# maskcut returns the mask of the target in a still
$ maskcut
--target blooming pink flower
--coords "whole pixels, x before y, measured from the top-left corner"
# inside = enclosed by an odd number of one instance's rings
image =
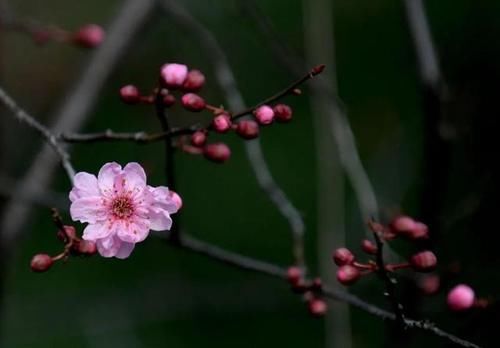
[[[161,76],[166,85],[171,88],[181,87],[185,81],[188,75],[188,69],[186,65],[173,63],[165,64],[161,67]]]
[[[129,163],[123,169],[119,164],[112,162],[104,165],[100,170],[97,176],[84,172],[77,173],[74,178],[74,186],[69,195],[71,201],[70,212],[72,219],[88,224],[83,233],[83,239],[95,242],[99,253],[105,257],[127,258],[131,253],[136,243],[143,241],[148,235],[150,230],[160,231],[169,230],[172,224],[170,215],[178,211],[178,204],[166,186],[152,187],[146,184],[146,175],[142,167],[137,163]]]

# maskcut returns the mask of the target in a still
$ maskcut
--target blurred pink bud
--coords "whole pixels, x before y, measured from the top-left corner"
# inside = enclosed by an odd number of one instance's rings
[[[361,246],[363,251],[368,254],[372,254],[373,255],[377,253],[377,246],[371,241],[367,239],[364,239]]]
[[[450,309],[454,311],[459,311],[466,310],[470,308],[474,305],[475,299],[475,294],[472,288],[465,284],[461,284],[454,287],[448,294],[447,299],[447,303]]]
[[[181,101],[184,108],[190,111],[198,112],[203,110],[205,108],[206,104],[203,98],[202,99],[199,95],[192,93],[188,93],[183,95]]]
[[[410,263],[413,269],[417,271],[425,272],[432,271],[436,267],[437,263],[437,259],[434,253],[430,251],[423,251],[413,255],[410,259]]]
[[[267,105],[263,105],[254,110],[254,114],[258,122],[262,125],[266,125],[271,124],[274,118],[274,112],[272,108]]]
[[[182,86],[182,89],[186,91],[194,92],[200,90],[203,86],[205,82],[205,77],[203,73],[201,71],[197,70],[190,70],[188,73],[186,78]]]
[[[353,254],[349,249],[345,248],[339,248],[334,251],[333,255],[333,259],[336,265],[341,266],[345,265],[350,264],[355,260],[355,256]]]
[[[247,140],[257,138],[259,134],[259,126],[255,121],[251,120],[241,120],[237,125],[236,131],[238,135]]]
[[[308,306],[309,312],[314,316],[319,317],[324,316],[328,309],[327,304],[324,300],[320,299],[314,298],[309,301]]]
[[[52,257],[46,254],[36,254],[32,259],[30,264],[32,271],[37,272],[44,272],[48,270],[52,266],[53,262]]]
[[[230,148],[225,144],[223,143],[213,143],[205,146],[204,151],[204,156],[208,159],[214,162],[221,163],[225,162],[226,161],[230,158],[231,152]]]
[[[415,220],[410,217],[402,215],[397,217],[392,221],[391,226],[395,231],[400,233],[403,232],[407,232],[414,229],[416,224]]]
[[[140,102],[140,93],[137,87],[133,85],[127,85],[120,88],[120,97],[124,103],[133,104]]]
[[[436,293],[439,290],[440,286],[440,278],[439,276],[435,274],[430,274],[432,275],[427,275],[422,277],[418,282],[418,285],[422,292],[427,295],[431,295]]]
[[[177,209],[178,210],[182,209],[183,203],[182,199],[175,191],[169,190],[170,197],[174,203]]]
[[[186,65],[173,63],[167,63],[169,64],[164,64],[161,68],[160,72],[161,78],[163,82],[167,87],[172,88],[177,88],[182,86],[186,79],[188,73],[188,69]]]
[[[337,279],[341,284],[346,285],[350,285],[354,283],[360,278],[361,274],[357,268],[353,266],[349,265],[344,265],[340,267],[339,268],[336,275]]]
[[[302,279],[303,275],[303,272],[301,268],[296,266],[292,266],[287,269],[287,279],[290,284],[295,285],[299,283]]]
[[[91,48],[95,47],[99,45],[103,42],[105,36],[105,32],[99,25],[93,24],[89,24],[80,28],[74,35],[73,40],[76,44],[87,48]]]
[[[410,238],[413,239],[424,239],[429,237],[427,225],[424,224],[420,222],[415,222],[413,229],[408,230],[405,234],[406,235]]]
[[[176,98],[171,94],[165,94],[167,95],[163,96],[163,104],[167,107],[169,107],[175,104]]]
[[[273,109],[275,116],[276,120],[283,123],[288,122],[292,119],[292,111],[291,107],[285,104],[276,104]]]
[[[82,240],[77,243],[77,246],[76,251],[81,254],[89,255],[93,255],[97,253],[97,247],[95,242],[87,240]]]
[[[225,114],[220,114],[214,118],[212,122],[214,130],[219,133],[224,133],[230,130],[231,128],[231,119],[229,115]]]
[[[197,131],[191,135],[191,143],[194,147],[195,146],[199,147],[204,145],[207,139],[206,133],[202,131]]]

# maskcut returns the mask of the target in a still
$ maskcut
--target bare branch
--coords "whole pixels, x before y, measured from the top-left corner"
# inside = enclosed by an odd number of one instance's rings
[[[213,34],[180,5],[176,1],[170,0],[162,0],[161,3],[164,9],[177,23],[188,31],[197,38],[212,62],[218,82],[225,96],[230,109],[237,110],[245,109],[245,103],[239,90],[232,71],[225,54]],[[245,147],[249,160],[257,178],[259,184],[263,191],[267,193],[269,197],[289,223],[294,239],[294,255],[297,263],[303,265],[303,251],[302,242],[305,226],[302,218],[300,214],[274,180],[265,161],[260,144],[259,140],[255,140],[245,142]]]

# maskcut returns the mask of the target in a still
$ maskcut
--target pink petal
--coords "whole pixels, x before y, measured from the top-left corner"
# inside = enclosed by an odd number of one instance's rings
[[[123,224],[120,229],[116,230],[116,234],[119,239],[124,242],[133,243],[137,243],[143,241],[148,235],[150,230],[148,221],[145,219],[137,219],[134,221]]]
[[[115,177],[121,173],[121,166],[115,162],[111,162],[104,165],[99,171],[97,179],[99,188],[102,194],[109,195],[113,193],[114,189]]]
[[[87,222],[92,224],[98,221],[101,221],[105,219],[107,215],[107,210],[103,203],[103,197],[94,196],[92,197],[88,197],[80,198],[73,202],[70,207],[70,215],[73,220],[78,220],[81,222]]]
[[[146,185],[146,175],[144,170],[137,162],[132,162],[127,164],[123,170],[124,177],[125,181],[124,186],[126,190],[130,190],[132,191],[136,190],[141,191]]]
[[[86,240],[92,241],[96,241],[96,240],[108,237],[110,235],[112,231],[108,223],[104,222],[106,223],[102,223],[90,224],[84,229],[82,238]]]
[[[153,201],[151,207],[156,213],[163,210],[168,212],[170,214],[176,213],[178,211],[178,207],[175,201],[173,200],[167,187],[161,186],[154,188],[149,186],[148,189],[152,193],[153,197]]]
[[[72,202],[79,198],[91,196],[99,196],[100,194],[99,189],[97,183],[97,179],[94,175],[84,172],[78,172],[74,177],[74,186],[70,193],[70,199]]]
[[[121,244],[120,248],[117,252],[115,256],[116,258],[123,259],[128,258],[133,250],[135,246],[135,244],[133,243],[121,242]]]
[[[117,238],[114,236],[108,236],[108,237],[97,240],[96,243],[97,249],[100,255],[104,257],[113,257],[117,254],[120,249],[122,244],[121,240]]]
[[[170,230],[170,229],[172,225],[172,220],[169,214],[165,211],[160,211],[162,212],[154,213],[156,212],[151,212],[149,216],[150,220],[150,226],[151,230],[157,231],[161,231]]]

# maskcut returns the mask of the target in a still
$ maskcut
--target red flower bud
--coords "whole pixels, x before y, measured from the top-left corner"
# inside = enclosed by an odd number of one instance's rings
[[[353,254],[349,249],[345,248],[339,248],[335,250],[333,255],[333,259],[336,265],[341,266],[345,265],[350,264],[355,260],[355,256]]]
[[[167,94],[163,96],[163,104],[167,107],[169,107],[175,104],[176,100],[175,96],[171,94]]]
[[[361,274],[359,270],[355,267],[350,265],[344,265],[340,267],[339,268],[336,275],[339,282],[344,285],[350,285],[354,283],[360,278]]]
[[[186,79],[183,84],[182,89],[186,91],[193,92],[200,90],[203,86],[205,82],[205,77],[203,73],[200,72],[202,71],[196,70],[190,70],[187,75]]]
[[[266,125],[271,124],[273,120],[275,115],[273,110],[270,106],[266,105],[263,105],[254,110],[254,115],[258,122],[262,125]]]
[[[415,220],[410,217],[402,215],[397,217],[392,221],[391,226],[395,233],[404,233],[414,229],[416,224]]]
[[[372,241],[365,239],[364,239],[361,246],[363,251],[368,254],[372,254],[373,255],[377,253],[377,247]]]
[[[52,257],[46,254],[36,254],[32,259],[30,264],[32,271],[37,272],[44,272],[46,271],[52,266],[53,262]]]
[[[287,278],[290,284],[295,285],[296,285],[302,280],[303,274],[302,269],[296,266],[292,266],[287,269]]]
[[[313,316],[320,317],[324,315],[327,311],[328,307],[327,308],[327,304],[324,300],[320,299],[314,298],[309,301],[308,306],[309,311]]]
[[[63,232],[59,230],[57,233],[57,235],[58,239],[62,241],[63,243],[67,243],[68,242],[68,238],[71,239],[75,239],[77,238],[76,233],[74,226],[66,225],[65,224],[64,229],[65,231]]]
[[[225,144],[223,143],[212,143],[214,144],[209,144],[204,147],[204,156],[208,159],[214,162],[220,163],[224,162],[230,158],[231,152],[230,148]]]
[[[97,253],[97,248],[95,243],[91,241],[83,240],[82,240],[78,242],[76,249],[77,252],[81,254],[89,255],[93,255]]]
[[[291,107],[285,104],[278,104],[274,106],[273,110],[277,121],[282,123],[289,122],[292,118],[292,111]]]
[[[129,104],[134,104],[139,102],[140,100],[140,93],[137,87],[133,85],[128,85],[121,87],[121,88],[119,92],[122,100],[122,101]]]
[[[206,143],[207,137],[206,133],[202,131],[197,131],[191,135],[191,144],[194,146],[200,147],[204,145]]]
[[[221,114],[217,116],[212,120],[212,124],[215,131],[219,133],[224,133],[230,130],[231,128],[231,119],[229,115],[227,114]]]
[[[413,229],[408,230],[405,234],[407,236],[412,239],[424,239],[429,237],[427,225],[424,224],[420,222],[416,222],[414,225]]]
[[[92,48],[97,46],[103,42],[105,34],[103,29],[99,26],[94,24],[89,24],[80,28],[74,35],[73,40],[75,44],[88,48]]]
[[[187,93],[182,96],[181,101],[184,108],[190,111],[198,112],[203,110],[205,108],[206,104],[203,98],[202,99],[199,95],[192,93]]]
[[[410,259],[410,263],[414,270],[424,272],[432,271],[436,266],[437,264],[437,259],[434,253],[430,251],[423,251],[413,255]]]
[[[237,125],[236,131],[238,135],[247,140],[257,138],[259,134],[259,127],[257,123],[255,121],[251,120],[241,120]]]

